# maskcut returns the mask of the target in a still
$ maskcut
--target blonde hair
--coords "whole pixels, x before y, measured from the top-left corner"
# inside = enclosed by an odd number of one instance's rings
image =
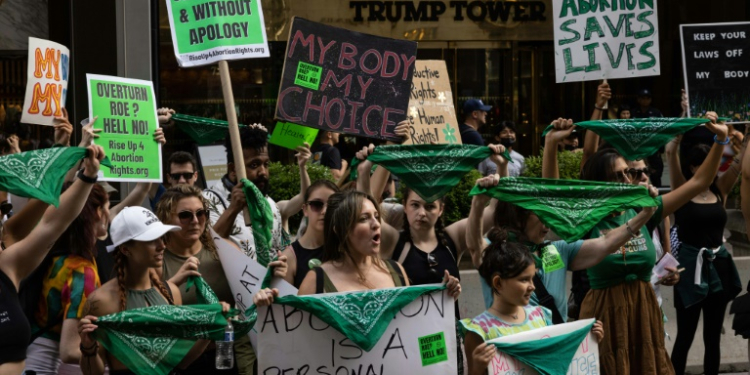
[[[168,189],[162,196],[156,206],[156,215],[163,223],[171,223],[172,214],[179,201],[188,198],[196,198],[200,200],[204,210],[208,211],[208,203],[199,188],[185,184],[179,184]],[[209,250],[214,258],[218,260],[217,247],[210,234],[210,221],[207,213],[205,227],[199,239],[205,249]],[[169,242],[170,236],[169,232],[165,234],[165,242]]]

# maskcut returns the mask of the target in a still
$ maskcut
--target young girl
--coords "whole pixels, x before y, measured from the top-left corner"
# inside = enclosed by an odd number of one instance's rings
[[[484,252],[482,264],[479,268],[480,275],[492,288],[493,302],[489,309],[475,318],[460,321],[464,333],[469,375],[483,375],[496,352],[495,347],[486,343],[486,341],[513,334],[553,325],[551,311],[543,307],[529,305],[530,298],[535,289],[533,279],[536,269],[534,259],[526,246],[517,242],[509,242],[507,232],[499,229],[493,229],[488,236],[491,242]],[[604,337],[601,322],[597,321],[591,330],[599,342]]]

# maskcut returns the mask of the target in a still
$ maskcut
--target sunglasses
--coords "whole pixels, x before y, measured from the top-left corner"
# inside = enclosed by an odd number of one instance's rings
[[[189,180],[194,177],[195,173],[196,172],[183,172],[181,173],[170,173],[169,175],[173,180],[178,181],[180,180],[180,177],[184,178],[185,180]]]
[[[311,200],[306,203],[310,210],[314,212],[319,213],[326,207],[327,203],[322,201],[316,200]]]
[[[621,182],[626,183],[624,182],[629,182],[629,175],[627,171],[623,170],[619,171],[616,171],[615,174],[617,182]]]
[[[635,169],[637,168],[632,168],[626,171],[632,181],[634,179],[640,179],[645,173],[647,176],[651,173],[649,168]]]
[[[438,270],[434,267],[437,267],[438,263],[438,262],[434,255],[428,252],[427,256],[427,260],[429,268],[430,268],[429,271],[432,276],[440,276]]]
[[[182,224],[188,224],[192,221],[194,217],[199,221],[205,221],[208,215],[208,211],[204,209],[200,209],[194,212],[188,210],[177,213],[179,219]]]

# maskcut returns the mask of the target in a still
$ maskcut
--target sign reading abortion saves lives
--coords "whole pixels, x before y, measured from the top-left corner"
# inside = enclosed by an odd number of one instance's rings
[[[388,375],[457,374],[454,300],[444,290],[421,296],[402,309],[395,317],[377,343],[369,352],[364,351],[339,332],[310,313],[286,306],[276,304],[258,309],[258,319],[254,327],[258,332],[258,344],[259,374],[268,375],[296,374],[305,375],[367,374]]]
[[[734,121],[750,121],[750,59],[750,22],[737,23],[696,24],[680,25],[681,37],[683,49],[683,69],[689,101],[689,116],[701,116],[707,111],[715,111],[722,117],[729,117]]]
[[[660,75],[657,11],[657,0],[619,0],[605,1],[583,0],[553,0],[556,79],[557,83],[565,82],[594,80],[610,78],[623,78]]]
[[[276,119],[330,131],[340,132],[372,138],[399,140],[393,131],[397,123],[405,119],[408,104],[417,46],[416,42],[378,37],[329,26],[295,17],[290,32],[276,111]]]
[[[89,108],[89,118],[98,117],[93,127],[102,131],[94,142],[102,147],[114,166],[113,168],[100,171],[101,180],[105,181],[162,182],[161,145],[154,140],[154,133],[158,126],[158,120],[152,81],[148,81],[100,75],[87,74],[87,81]]]

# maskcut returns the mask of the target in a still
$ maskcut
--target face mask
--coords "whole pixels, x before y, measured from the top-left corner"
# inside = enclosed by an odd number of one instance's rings
[[[510,147],[515,143],[515,139],[509,138],[500,138],[500,144],[502,144],[505,148],[509,148]]]

